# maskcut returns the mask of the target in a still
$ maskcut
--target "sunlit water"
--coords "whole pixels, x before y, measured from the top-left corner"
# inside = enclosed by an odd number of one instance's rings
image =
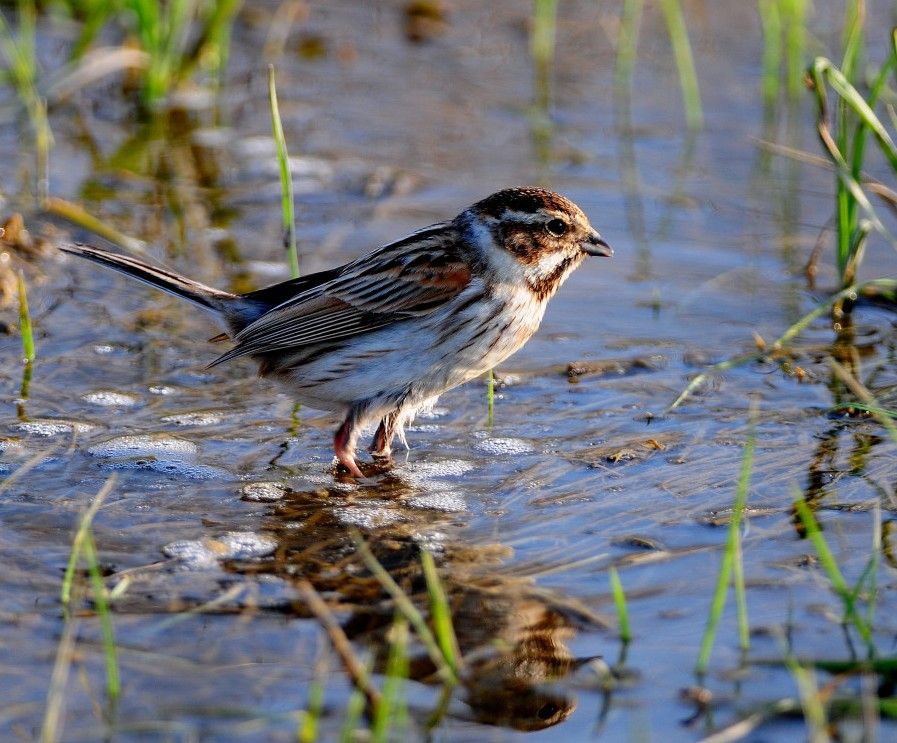
[[[534,155],[525,3],[453,5],[445,34],[418,46],[404,40],[398,3],[365,10],[350,2],[316,3],[277,61],[281,108],[296,166],[302,271],[329,267],[458,210],[500,186],[546,183],[577,201],[617,252],[614,260],[589,260],[554,299],[538,336],[499,370],[494,422],[488,425],[484,381],[453,390],[412,426],[393,470],[359,486],[335,477],[331,468],[333,417],[300,408],[245,361],[206,370],[221,347],[204,342],[218,331],[197,312],[90,265],[49,254],[28,279],[39,357],[24,401],[18,337],[0,337],[0,391],[6,412],[0,432],[0,476],[25,468],[2,492],[2,727],[26,739],[39,728],[63,620],[57,593],[79,513],[110,476],[116,482],[94,522],[103,568],[129,580],[114,615],[124,687],[116,719],[122,739],[290,739],[325,645],[294,584],[302,576],[346,609],[341,617],[362,656],[380,646],[392,614],[374,610],[380,592],[353,558],[348,528],[358,528],[387,567],[419,593],[418,547],[433,550],[445,568],[462,650],[472,654],[471,683],[457,693],[436,735],[455,740],[505,740],[519,735],[580,740],[601,732],[608,740],[694,740],[796,690],[780,659],[786,626],[798,656],[844,659],[851,655],[838,623],[840,609],[808,543],[797,538],[790,509],[796,490],[811,497],[849,584],[858,577],[871,553],[876,502],[892,519],[895,451],[878,425],[829,415],[835,401],[823,353],[834,338],[822,322],[800,342],[804,384],[770,364],[731,370],[670,416],[661,412],[702,366],[754,348],[753,330],[769,341],[814,305],[800,270],[833,209],[831,173],[764,152],[757,141],[773,138],[816,153],[812,111],[801,106],[765,130],[758,89],[761,36],[752,3],[688,4],[706,116],[704,132],[686,136],[673,61],[659,14],[646,10],[630,105],[613,97],[615,7],[601,2],[561,4],[550,158]],[[260,54],[276,4],[255,4],[238,26],[220,124],[203,108],[161,142],[101,103],[56,112],[50,188],[152,244],[152,255],[206,282],[243,288],[286,278],[280,235],[279,191]],[[695,709],[678,692],[697,682],[691,672],[708,612],[747,432],[751,397],[758,404],[757,447],[743,550],[752,636],[748,663],[741,663],[731,601],[723,619],[706,685],[715,693],[711,713],[687,725]],[[67,687],[66,740],[93,739],[104,729],[92,705],[102,698],[103,670],[97,622],[83,617],[77,627],[78,654]],[[862,375],[886,402],[896,393],[894,316],[864,308],[857,316]],[[613,692],[601,691],[595,656],[614,666],[619,656],[607,568],[619,567],[634,634]],[[887,654],[894,631],[894,566],[886,558],[880,568],[875,639]],[[330,657],[322,730],[332,737],[341,725],[350,684]],[[437,699],[422,650],[407,694],[413,720],[423,726]],[[7,124],[0,143],[5,162],[29,166],[20,129]],[[835,9],[820,7],[814,25],[823,47],[833,48]],[[772,721],[760,729],[767,740],[803,735],[797,719]],[[865,274],[884,275],[894,254],[879,243],[870,248]],[[311,61],[295,54],[300,38],[321,38],[326,54]],[[5,212],[25,203],[16,183],[4,183]],[[507,655],[481,660],[498,638]],[[818,285],[834,283],[828,255]],[[47,32],[46,59],[58,53]],[[884,33],[869,51],[884,54]],[[209,603],[201,614],[177,613]]]

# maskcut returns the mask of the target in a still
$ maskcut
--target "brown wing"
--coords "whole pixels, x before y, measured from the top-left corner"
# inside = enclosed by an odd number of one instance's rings
[[[216,360],[213,365],[241,356],[266,353],[331,342],[370,332],[413,317],[428,314],[458,295],[471,281],[470,265],[458,252],[448,225],[434,225],[345,266],[329,281],[302,292],[275,307],[235,335],[236,346]]]

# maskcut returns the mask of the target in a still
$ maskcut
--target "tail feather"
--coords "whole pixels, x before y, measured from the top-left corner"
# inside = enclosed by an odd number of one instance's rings
[[[154,266],[132,257],[114,253],[79,243],[60,245],[62,251],[84,258],[117,271],[173,295],[191,302],[230,322],[232,315],[239,312],[238,306],[240,298],[236,295],[210,287],[170,271]]]

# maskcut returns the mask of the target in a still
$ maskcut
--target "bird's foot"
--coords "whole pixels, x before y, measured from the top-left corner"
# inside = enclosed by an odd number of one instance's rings
[[[338,451],[335,464],[338,471],[348,471],[348,474],[355,478],[364,478],[365,476],[359,466],[357,461],[351,455],[345,454],[342,457]]]
[[[354,456],[356,436],[354,422],[351,418],[348,418],[338,429],[334,437],[334,450],[338,464],[345,468],[353,477],[360,478],[365,476],[358,466]]]

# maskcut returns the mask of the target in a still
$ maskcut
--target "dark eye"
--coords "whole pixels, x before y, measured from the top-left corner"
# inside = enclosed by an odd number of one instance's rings
[[[547,231],[552,235],[558,237],[563,236],[566,232],[568,228],[567,224],[563,220],[555,218],[547,222],[545,226]]]

